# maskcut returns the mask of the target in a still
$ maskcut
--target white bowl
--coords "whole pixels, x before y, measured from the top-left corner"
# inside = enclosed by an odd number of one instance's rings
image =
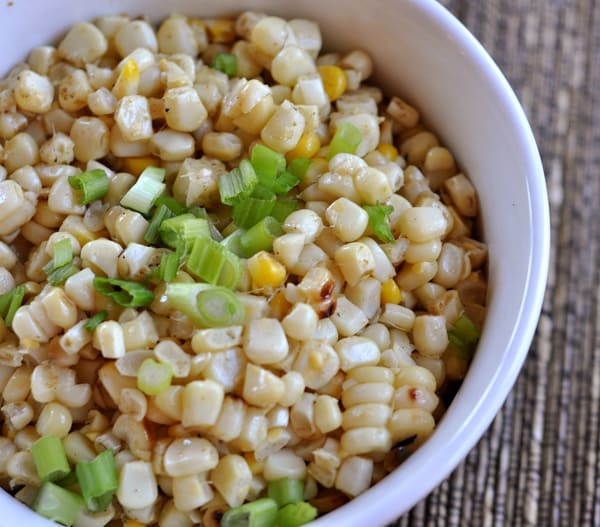
[[[30,48],[56,40],[72,23],[109,13],[126,12],[132,15],[146,15],[157,21],[171,12],[200,15],[234,14],[245,8],[286,16],[304,16],[320,22],[327,49],[349,50],[362,47],[373,55],[376,65],[376,78],[390,94],[401,94],[416,105],[457,158],[478,189],[486,242],[489,246],[489,302],[487,319],[477,353],[464,383],[432,437],[398,469],[361,496],[313,523],[314,527],[384,525],[404,513],[425,496],[455,468],[486,430],[510,391],[528,351],[541,307],[547,275],[549,252],[549,213],[543,172],[534,138],[518,101],[499,69],[475,38],[445,9],[432,0],[392,0],[300,1],[256,0],[245,2],[230,0],[169,0],[96,0],[88,2],[77,0],[18,0],[0,3],[0,31],[1,39],[0,72],[5,73],[16,61],[24,59]],[[51,524],[0,490],[0,527],[47,527]]]

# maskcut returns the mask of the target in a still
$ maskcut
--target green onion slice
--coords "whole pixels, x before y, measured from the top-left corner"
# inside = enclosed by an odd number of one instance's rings
[[[166,252],[162,254],[159,267],[159,278],[160,280],[168,282],[172,280],[176,277],[178,271],[180,259],[180,254],[177,252]]]
[[[237,72],[237,56],[232,53],[217,53],[211,65],[211,67],[220,71],[226,74],[230,77],[234,76]]]
[[[237,229],[230,234],[220,242],[222,246],[236,255],[241,257],[240,237],[245,231],[241,229]]]
[[[363,205],[363,209],[368,213],[370,225],[373,232],[382,242],[394,243],[395,239],[392,233],[386,218],[393,212],[393,207],[389,205],[383,205],[378,203],[375,205]]]
[[[268,497],[274,499],[279,507],[283,507],[288,504],[300,502],[304,501],[304,481],[295,479],[285,478],[271,481],[268,484]]]
[[[183,313],[199,327],[223,327],[242,324],[245,314],[244,306],[236,295],[231,290],[221,286],[199,283],[192,284],[188,283],[168,283],[166,289],[165,294],[174,307]]]
[[[154,294],[146,287],[142,284],[136,282],[118,279],[99,277],[95,277],[93,281],[94,288],[100,293],[112,299],[119,305],[125,307],[143,307],[149,305],[154,300]]]
[[[241,274],[241,264],[237,256],[223,245],[209,238],[200,238],[195,240],[186,261],[186,267],[192,274],[213,285],[218,285],[232,289],[237,285]]]
[[[48,519],[69,527],[73,525],[79,512],[84,506],[84,501],[80,496],[51,482],[45,482],[41,488],[34,502],[32,507],[34,511]]]
[[[37,440],[31,447],[31,452],[38,476],[42,482],[59,480],[67,476],[71,471],[61,439],[55,436],[44,436]]]
[[[0,295],[0,317],[4,318],[6,325],[10,326],[15,313],[22,303],[25,295],[25,285],[19,285],[12,290]]]
[[[274,180],[286,167],[286,161],[283,155],[257,142],[254,146],[251,152],[250,161],[255,171],[260,182]]]
[[[72,251],[72,241],[68,238],[64,238],[57,242],[53,246],[53,264],[54,268],[58,268],[71,262],[73,258]]]
[[[245,199],[251,195],[258,181],[257,176],[251,163],[247,160],[242,160],[238,167],[219,177],[218,181],[218,185],[221,201],[227,205],[232,205],[239,201]]]
[[[277,516],[277,504],[272,498],[261,498],[237,507],[231,508],[226,511],[221,519],[220,524],[221,527],[274,527]]]
[[[107,318],[108,314],[107,310],[102,310],[90,318],[84,325],[84,327],[87,331],[92,332],[97,328],[97,326]]]
[[[279,527],[299,527],[308,523],[317,517],[317,509],[308,503],[303,501],[300,502],[289,504],[285,506],[278,511],[275,524]]]
[[[184,214],[188,211],[187,207],[179,202],[174,198],[164,193],[155,200],[155,206],[159,207],[164,204],[171,212],[175,216],[179,215]]]
[[[87,509],[93,512],[105,511],[109,505],[118,487],[118,479],[114,455],[112,450],[108,449],[98,455],[90,462],[81,461],[76,466],[76,473],[79,484]]]
[[[270,215],[271,216],[281,223],[283,223],[287,217],[293,212],[298,209],[300,205],[299,199],[289,198],[277,200],[273,205]]]
[[[298,157],[290,162],[288,165],[287,170],[300,180],[304,180],[304,178],[312,161],[311,159],[303,157]]]
[[[208,220],[195,217],[191,212],[162,221],[159,230],[160,236],[164,244],[174,249],[179,249],[186,252],[197,238],[210,238],[210,230]]]
[[[156,244],[159,238],[159,231],[160,227],[164,221],[172,217],[173,213],[169,207],[164,204],[160,204],[155,209],[149,224],[144,235],[144,240],[150,244]]]
[[[51,270],[47,277],[47,281],[50,285],[55,286],[63,285],[69,277],[79,272],[79,269],[72,264],[68,264]]]
[[[168,364],[158,362],[151,358],[142,361],[137,374],[137,386],[142,392],[148,395],[156,395],[160,393],[170,386],[172,381],[173,373],[172,367]]]
[[[136,182],[126,193],[119,202],[123,206],[144,214],[148,213],[157,199],[164,191],[166,186],[163,182],[166,170],[156,167],[148,166],[143,171]]]
[[[465,360],[470,360],[473,356],[480,334],[472,320],[463,312],[448,331],[448,338],[452,346],[457,351],[459,356]]]
[[[359,129],[351,123],[346,121],[339,124],[330,143],[327,156],[327,160],[340,153],[345,153],[354,154],[362,139],[362,135]]]
[[[68,177],[68,181],[71,187],[81,192],[82,194],[81,204],[88,204],[103,197],[108,193],[109,187],[109,179],[104,170],[100,169],[96,169],[94,170],[88,171]]]
[[[267,216],[242,234],[239,239],[239,245],[242,257],[248,258],[260,251],[271,251],[273,247],[273,242],[275,238],[282,234],[283,230],[281,225],[274,217]]]
[[[232,211],[232,218],[234,222],[239,228],[248,229],[265,217],[271,215],[272,210],[277,200],[275,194],[269,190],[262,187],[257,187],[257,195],[252,196],[245,200],[235,204]]]

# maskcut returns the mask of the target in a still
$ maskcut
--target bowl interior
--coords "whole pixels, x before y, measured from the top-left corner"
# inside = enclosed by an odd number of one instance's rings
[[[0,4],[0,33],[3,44],[0,59],[0,73],[4,74],[33,47],[55,41],[72,23],[105,14],[126,12],[132,15],[145,15],[157,21],[172,12],[199,16],[232,15],[248,8],[289,17],[307,17],[320,22],[326,48],[336,50],[367,49],[376,63],[376,82],[383,86],[388,95],[398,94],[415,104],[475,184],[480,198],[485,237],[490,253],[490,289],[488,314],[480,346],[464,384],[431,439],[390,476],[347,505],[315,522],[314,526],[337,525],[354,526],[385,525],[419,501],[453,469],[484,432],[507,395],[524,360],[540,310],[547,271],[549,247],[549,225],[546,192],[541,165],[533,137],[518,102],[504,78],[480,45],[454,18],[433,0],[379,0],[367,3],[359,0],[284,2],[273,0],[204,0],[201,4],[187,0],[97,0],[93,2],[31,0]],[[32,527],[52,525],[0,491],[0,525],[13,526],[21,521]]]

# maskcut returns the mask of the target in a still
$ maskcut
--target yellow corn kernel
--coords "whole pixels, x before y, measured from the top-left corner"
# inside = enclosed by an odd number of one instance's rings
[[[402,299],[402,294],[400,289],[394,280],[390,279],[382,284],[381,293],[381,300],[382,304],[399,304]]]
[[[394,145],[382,143],[377,147],[377,151],[379,152],[391,161],[396,161],[398,157],[398,151]]]
[[[147,166],[157,166],[160,164],[160,160],[158,158],[151,156],[145,156],[143,157],[131,157],[123,159],[123,171],[127,172],[135,176],[139,176]]]
[[[311,158],[318,153],[321,147],[321,143],[318,135],[314,131],[303,134],[296,146],[286,154],[287,161],[289,162],[300,157]]]
[[[270,309],[270,316],[279,320],[283,319],[285,315],[290,311],[291,305],[286,299],[284,291],[280,289],[271,299],[269,303]]]
[[[113,88],[113,93],[117,98],[121,98],[125,96],[137,94],[140,74],[138,64],[132,59],[128,59],[123,66]]]
[[[265,287],[277,287],[282,285],[286,277],[286,268],[280,263],[270,254],[264,251],[260,251],[248,260],[248,271],[252,280],[253,288],[257,289]]]
[[[333,65],[324,65],[318,67],[318,72],[321,77],[325,91],[331,101],[335,101],[345,92],[347,85],[347,80],[346,75],[342,69]]]
[[[123,524],[123,527],[144,527],[147,525],[140,522],[133,520],[125,520]]]
[[[235,22],[233,19],[225,18],[217,18],[215,19],[211,19],[205,20],[206,29],[208,30],[209,36],[212,43],[231,43],[236,39],[235,26]]]

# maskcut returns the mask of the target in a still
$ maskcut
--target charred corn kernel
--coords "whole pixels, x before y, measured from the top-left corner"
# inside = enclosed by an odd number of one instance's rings
[[[113,88],[113,93],[117,98],[121,98],[127,95],[132,95],[137,94],[139,83],[140,74],[138,65],[135,60],[129,59],[124,64]]]
[[[302,135],[296,146],[290,151],[286,155],[288,162],[300,157],[311,158],[317,154],[321,147],[321,142],[319,136],[314,132],[309,132]]]
[[[398,151],[394,145],[390,144],[386,144],[382,143],[377,147],[377,151],[378,151],[388,159],[391,161],[396,161],[398,157]]]
[[[160,160],[152,156],[145,156],[143,157],[131,157],[123,159],[123,165],[122,167],[123,171],[127,172],[136,176],[140,175],[146,167],[151,166],[157,166],[160,162]]]
[[[248,261],[248,271],[252,280],[253,288],[278,287],[282,285],[285,280],[287,273],[285,267],[280,263],[269,253],[262,251],[252,256]]]
[[[270,311],[270,316],[279,320],[283,319],[289,311],[292,306],[292,304],[286,299],[284,291],[280,289],[271,299],[269,303]]]
[[[402,298],[401,290],[393,279],[390,279],[382,284],[381,293],[381,303],[386,304],[399,304]]]
[[[347,85],[347,80],[346,75],[342,69],[333,65],[324,65],[318,67],[318,72],[321,77],[325,91],[331,101],[335,101],[337,99],[345,92]]]

